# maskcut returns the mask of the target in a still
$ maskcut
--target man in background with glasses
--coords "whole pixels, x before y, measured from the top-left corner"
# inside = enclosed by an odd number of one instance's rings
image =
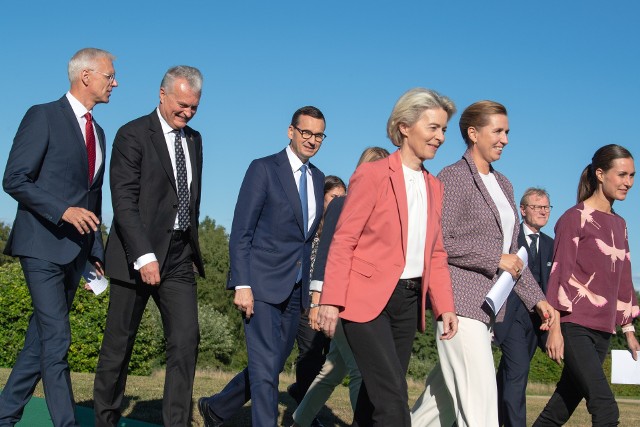
[[[60,100],[31,107],[20,124],[9,155],[3,181],[4,190],[18,202],[18,209],[4,254],[19,257],[32,301],[33,311],[26,334],[24,346],[18,357],[0,398],[0,425],[13,425],[19,421],[37,383],[42,379],[47,404],[54,426],[77,426],[67,355],[71,342],[69,312],[82,273],[89,259],[99,275],[103,274],[102,268],[104,253],[100,227],[101,221],[102,187],[105,159],[105,134],[93,117],[93,107],[100,103],[108,103],[113,88],[117,86],[112,54],[101,49],[88,48],[78,51],[68,63],[70,90]]]
[[[495,340],[502,350],[502,356],[497,375],[499,413],[500,425],[509,426],[526,426],[526,389],[530,363],[538,346],[545,352],[547,333],[540,330],[540,318],[533,313],[529,313],[516,294],[512,290],[507,302],[504,321],[496,323],[494,327]],[[534,277],[544,292],[546,292],[548,279],[551,272],[554,240],[540,231],[548,222],[551,210],[550,199],[546,190],[539,188],[528,188],[520,200],[520,208],[522,221],[518,238],[518,245],[528,248],[528,266]]]
[[[321,110],[307,105],[294,112],[288,131],[289,145],[279,153],[253,161],[246,172],[236,204],[229,243],[230,269],[227,288],[235,291],[234,303],[243,316],[249,366],[234,377],[221,392],[209,398],[200,398],[197,405],[207,427],[219,426],[251,399],[252,426],[275,427],[278,419],[278,389],[279,375],[293,347],[301,312],[309,307],[309,279],[311,244],[323,212],[323,198],[324,174],[308,161],[319,149],[325,137],[325,120]]]

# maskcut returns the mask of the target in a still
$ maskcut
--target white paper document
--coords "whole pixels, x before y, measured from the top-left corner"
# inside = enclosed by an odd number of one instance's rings
[[[640,356],[638,361],[633,360],[631,352],[627,350],[611,350],[612,360],[611,383],[620,384],[633,384],[640,385]]]
[[[89,262],[87,262],[84,272],[82,274],[90,288],[91,288],[95,295],[98,295],[105,291],[108,285],[108,281],[105,276],[98,277],[96,270],[94,265]]]
[[[495,314],[497,314],[505,302],[514,286],[515,282],[511,274],[506,271],[503,271],[498,280],[493,286],[485,298],[485,300],[491,308]],[[528,253],[526,248],[523,246],[518,250],[517,255],[524,263],[524,268],[528,268]]]

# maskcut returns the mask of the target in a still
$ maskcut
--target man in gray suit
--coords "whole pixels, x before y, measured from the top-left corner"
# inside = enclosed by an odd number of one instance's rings
[[[544,350],[547,334],[540,331],[540,318],[533,313],[529,313],[513,291],[508,298],[504,321],[496,323],[494,327],[495,340],[502,350],[502,356],[497,375],[499,414],[500,424],[507,426],[526,426],[526,388],[530,363],[538,346]],[[540,231],[548,222],[551,209],[549,196],[546,190],[538,188],[528,188],[520,200],[520,211],[523,220],[518,237],[518,245],[526,247],[528,251],[528,267],[543,291],[546,292],[547,282],[551,271],[554,241],[551,237]]]
[[[71,59],[67,68],[71,89],[57,101],[31,107],[21,122],[10,152],[3,180],[3,189],[18,202],[18,210],[5,250],[5,254],[19,257],[32,300],[33,309],[23,346],[0,398],[0,425],[13,425],[19,421],[38,381],[42,379],[48,407],[54,426],[77,426],[67,356],[71,341],[69,311],[82,273],[89,259],[101,275],[104,251],[100,232],[103,176],[105,160],[105,134],[93,118],[92,109],[97,103],[108,103],[113,88],[117,86],[113,64],[114,56],[100,49],[88,48],[78,51]]]

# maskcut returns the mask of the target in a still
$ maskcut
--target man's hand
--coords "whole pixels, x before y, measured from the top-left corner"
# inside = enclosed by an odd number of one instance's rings
[[[62,220],[74,226],[80,234],[83,234],[97,231],[100,224],[100,222],[96,215],[92,212],[83,208],[77,207],[69,207],[62,216]]]
[[[323,331],[328,338],[333,338],[338,320],[339,308],[335,306],[329,305],[321,305],[319,309],[318,318],[318,325],[321,331]]]
[[[451,312],[444,312],[441,317],[443,325],[443,333],[440,337],[441,340],[448,340],[452,338],[456,335],[458,327],[458,319],[455,313]]]
[[[627,342],[628,347],[631,352],[633,358],[636,362],[638,359],[638,353],[640,350],[640,345],[635,335],[635,332],[627,332],[623,335],[625,335]]]
[[[160,277],[159,264],[157,261],[153,261],[140,268],[139,273],[140,271],[141,278],[144,283],[151,286],[156,286],[160,284]]]
[[[234,303],[239,311],[243,312],[246,319],[249,319],[253,314],[254,304],[254,300],[251,288],[243,288],[235,290]]]
[[[540,328],[540,330],[548,331],[555,322],[556,315],[556,311],[546,300],[542,300],[537,303],[535,307],[542,321]]]
[[[96,271],[96,274],[97,278],[100,278],[104,276],[104,272],[103,267],[100,261],[94,261],[93,264]]]

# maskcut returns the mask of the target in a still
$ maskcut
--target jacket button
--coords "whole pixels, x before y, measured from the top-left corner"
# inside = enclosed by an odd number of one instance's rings
[[[168,228],[167,233],[172,233],[172,231],[173,230],[169,229]]]
[[[296,265],[299,266],[301,266],[301,261],[297,261]]]
[[[174,209],[177,209],[178,207],[177,203],[176,205],[175,203],[173,206]]]

